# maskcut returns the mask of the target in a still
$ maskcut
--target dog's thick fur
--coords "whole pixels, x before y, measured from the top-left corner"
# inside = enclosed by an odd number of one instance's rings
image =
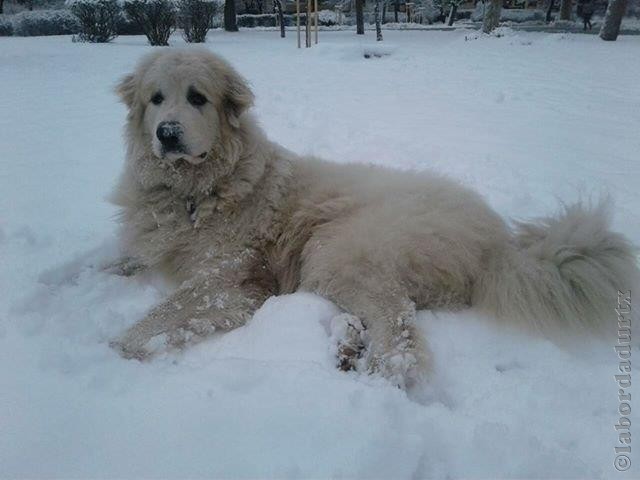
[[[325,296],[364,325],[367,340],[363,355],[369,368],[404,386],[428,367],[428,352],[414,325],[416,309],[460,309],[471,305],[508,322],[518,321],[548,329],[563,329],[571,323],[584,330],[611,319],[618,289],[630,289],[638,274],[634,250],[621,235],[608,231],[608,210],[603,206],[570,205],[558,216],[518,225],[514,233],[478,194],[442,176],[426,173],[406,173],[373,166],[341,165],[290,153],[267,139],[248,112],[254,98],[246,82],[223,60],[206,51],[162,49],[143,58],[135,72],[122,80],[117,91],[129,109],[126,131],[128,149],[125,169],[113,199],[121,207],[122,237],[128,253],[144,266],[162,271],[180,285],[173,294],[115,342],[125,356],[144,358],[158,337],[177,347],[214,330],[227,330],[244,324],[268,296],[302,290]],[[205,159],[161,158],[154,144],[155,121],[181,119],[185,132],[209,128],[209,151]],[[197,116],[178,100],[187,84],[196,86],[208,99],[210,109]],[[150,99],[156,89],[178,96],[161,111],[151,106]],[[351,346],[351,354],[363,346]]]

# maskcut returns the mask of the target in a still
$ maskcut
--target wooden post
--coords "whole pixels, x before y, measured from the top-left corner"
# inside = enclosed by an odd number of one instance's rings
[[[296,0],[296,6],[297,26],[297,42],[298,48],[301,48],[301,37],[300,16],[300,0]]]
[[[313,0],[307,0],[306,19],[306,23],[305,21],[306,27],[305,31],[306,33],[306,47],[309,48],[311,47],[311,1]]]
[[[318,44],[318,0],[314,0],[314,15],[315,35],[315,44]]]

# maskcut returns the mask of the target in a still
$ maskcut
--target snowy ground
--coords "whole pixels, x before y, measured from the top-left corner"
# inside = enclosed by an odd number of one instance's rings
[[[614,298],[612,302],[612,336],[599,344],[577,339],[574,347],[561,348],[546,340],[498,329],[471,312],[452,314],[423,312],[419,321],[435,355],[435,372],[429,385],[407,394],[379,380],[334,370],[325,323],[337,312],[329,302],[303,293],[269,300],[247,326],[180,354],[144,364],[121,359],[106,344],[167,292],[157,279],[124,279],[97,272],[90,265],[108,255],[114,234],[113,208],[104,200],[122,165],[121,129],[125,113],[110,89],[147,48],[142,37],[122,37],[110,45],[73,44],[69,37],[0,38],[0,477],[96,477],[355,478],[638,477],[640,456],[631,454],[632,469],[621,475],[613,467],[617,407]],[[615,227],[640,244],[640,98],[638,92],[640,37],[623,37],[607,44],[594,36],[521,33],[491,39],[467,32],[388,32],[384,34],[390,57],[365,59],[363,41],[350,32],[321,32],[321,45],[310,50],[296,50],[293,37],[281,41],[275,32],[213,33],[207,46],[229,58],[251,82],[257,96],[256,112],[270,136],[292,149],[348,162],[375,162],[396,167],[440,170],[481,191],[498,211],[509,217],[532,217],[556,210],[558,202],[611,192],[617,201]]]

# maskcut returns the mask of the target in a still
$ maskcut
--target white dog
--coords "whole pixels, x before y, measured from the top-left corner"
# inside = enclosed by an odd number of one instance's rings
[[[564,329],[571,324],[587,329],[611,319],[618,289],[628,290],[639,276],[633,248],[621,235],[609,231],[606,207],[568,206],[560,216],[519,225],[513,233],[478,194],[440,175],[407,173],[363,165],[341,165],[295,155],[268,140],[248,112],[254,98],[246,82],[224,60],[204,50],[160,49],[144,57],[133,74],[126,76],[116,89],[129,109],[126,129],[128,148],[125,169],[113,199],[121,207],[122,239],[131,259],[118,264],[123,274],[133,273],[141,266],[162,271],[181,286],[114,343],[126,357],[145,358],[160,340],[178,348],[215,330],[229,330],[247,322],[268,296],[303,290],[327,297],[347,313],[347,332],[338,352],[342,369],[362,365],[404,387],[428,368],[428,352],[414,324],[416,309],[461,309],[472,305],[505,321],[522,321],[535,327]]]

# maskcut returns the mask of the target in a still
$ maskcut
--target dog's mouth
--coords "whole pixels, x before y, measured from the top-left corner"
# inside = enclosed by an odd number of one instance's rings
[[[165,161],[169,163],[174,163],[178,161],[184,161],[188,163],[193,165],[197,165],[205,161],[208,155],[208,152],[204,152],[198,155],[190,155],[186,153],[182,152],[165,152],[162,157],[161,160]]]

